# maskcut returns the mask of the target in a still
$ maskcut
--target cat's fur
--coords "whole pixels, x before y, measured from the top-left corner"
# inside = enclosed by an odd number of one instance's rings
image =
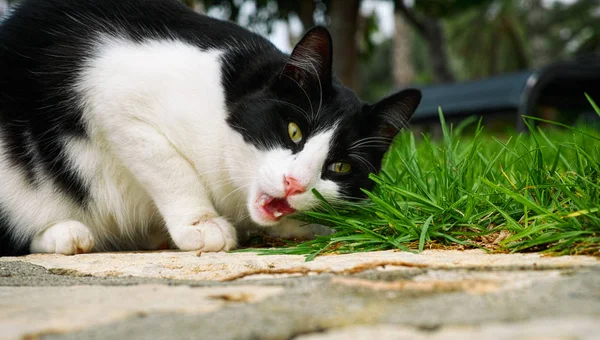
[[[167,244],[185,250],[221,251],[236,247],[236,227],[263,225],[287,234],[301,224],[285,215],[316,207],[312,187],[331,200],[361,197],[360,188],[371,188],[368,173],[377,171],[393,137],[414,112],[421,98],[418,90],[406,90],[369,106],[333,77],[331,39],[326,29],[318,27],[309,31],[288,57],[265,39],[234,24],[199,15],[174,0],[24,0],[0,25],[0,255],[34,252],[68,253],[133,249],[156,249]],[[297,143],[290,139],[289,122],[298,124],[303,138]],[[349,173],[334,172],[331,163],[340,161],[352,165]]]

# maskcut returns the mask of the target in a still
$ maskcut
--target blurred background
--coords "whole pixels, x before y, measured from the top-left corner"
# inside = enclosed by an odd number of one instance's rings
[[[296,0],[180,0],[195,10],[221,19],[233,21],[267,37],[283,51],[289,52],[307,28],[317,25],[329,26],[334,42],[334,68],[338,77],[367,101],[375,101],[395,90],[406,87],[420,87],[424,94],[423,102],[412,123],[417,129],[434,130],[439,105],[450,119],[460,120],[473,115],[483,116],[488,124],[499,129],[523,129],[521,113],[571,123],[595,118],[583,92],[600,101],[600,0]],[[0,0],[0,15],[18,1]]]

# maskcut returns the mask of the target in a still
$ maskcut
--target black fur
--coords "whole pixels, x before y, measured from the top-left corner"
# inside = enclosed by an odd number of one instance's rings
[[[305,142],[314,133],[338,125],[333,146],[322,172],[324,178],[336,181],[341,187],[345,196],[351,198],[360,198],[364,196],[360,188],[370,189],[374,183],[368,179],[369,172],[379,172],[382,159],[393,138],[416,110],[421,98],[420,91],[411,89],[397,93],[373,105],[362,102],[351,90],[343,86],[332,74],[332,42],[328,31],[321,27],[315,27],[305,34],[289,57],[273,51],[262,52],[254,68],[245,73],[243,68],[239,70],[244,78],[253,80],[244,83],[245,93],[235,91],[235,87],[228,87],[228,100],[231,114],[229,120],[231,126],[243,135],[246,141],[264,149],[274,146],[285,146],[297,152],[302,149],[303,143],[297,145],[288,138],[287,126],[290,121],[297,123],[303,132]],[[349,173],[341,174],[327,171],[327,165],[337,161],[350,163],[353,170]],[[349,150],[354,143],[366,138],[375,138],[359,147]]]
[[[0,256],[18,256],[27,254],[29,251],[29,244],[23,244],[17,245],[12,238],[8,226],[10,222],[9,217],[4,212],[0,210]]]
[[[323,28],[315,28],[309,31],[290,56],[283,54],[265,39],[232,23],[217,20],[195,13],[175,0],[24,0],[19,3],[13,13],[0,24],[0,127],[7,158],[28,177],[28,185],[35,186],[42,172],[53,179],[75,203],[85,206],[89,194],[83,180],[66,162],[61,141],[65,136],[87,138],[86,128],[82,123],[76,95],[69,87],[82,69],[84,60],[92,53],[90,43],[100,34],[116,35],[140,42],[149,39],[179,39],[204,49],[214,48],[225,50],[222,82],[226,90],[230,126],[240,132],[248,142],[260,148],[283,145],[297,152],[303,147],[288,140],[287,123],[292,120],[299,125],[306,137],[317,131],[339,124],[334,147],[329,156],[330,161],[342,160],[352,163],[353,172],[343,175],[323,171],[323,176],[339,182],[348,196],[360,196],[359,187],[369,188],[368,172],[379,171],[381,159],[391,140],[381,143],[372,143],[352,151],[367,162],[359,161],[347,150],[352,143],[362,138],[383,136],[392,137],[414,111],[420,99],[420,93],[413,89],[374,106],[361,102],[354,93],[339,83],[332,74],[332,51],[330,34]],[[19,253],[23,250],[9,246],[9,221],[0,207],[0,253]],[[318,112],[318,119],[310,122],[305,115]]]

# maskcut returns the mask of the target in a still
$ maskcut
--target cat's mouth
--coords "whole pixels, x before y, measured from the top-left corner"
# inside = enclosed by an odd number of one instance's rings
[[[273,221],[276,221],[287,215],[294,213],[296,210],[290,206],[286,198],[278,198],[270,196],[266,194],[261,194],[256,201],[256,205],[260,209],[264,216]]]

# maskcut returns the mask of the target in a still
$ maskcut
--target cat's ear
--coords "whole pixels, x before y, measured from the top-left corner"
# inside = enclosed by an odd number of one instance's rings
[[[406,124],[417,108],[421,100],[422,95],[420,91],[416,89],[407,89],[391,95],[383,99],[372,106],[369,111],[369,115],[368,119],[375,122],[375,129],[374,133],[378,136],[392,139]]]
[[[296,45],[290,57],[281,74],[292,79],[302,86],[303,86],[315,80],[319,80],[322,86],[331,84],[332,76],[332,39],[328,30],[324,27],[320,26],[316,26],[309,30]]]

